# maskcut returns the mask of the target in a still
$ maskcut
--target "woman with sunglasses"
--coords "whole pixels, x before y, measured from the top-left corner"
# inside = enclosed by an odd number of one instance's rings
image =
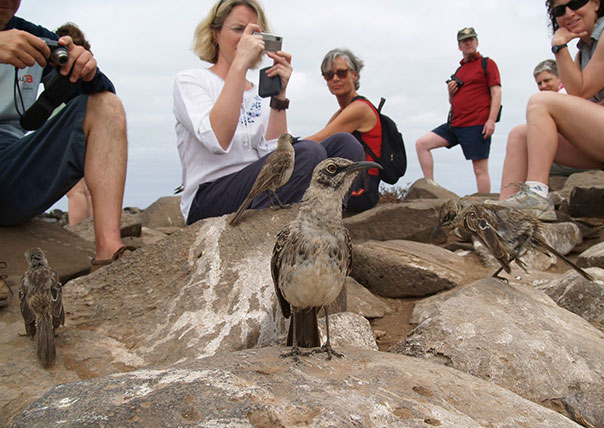
[[[247,196],[268,155],[276,148],[278,136],[288,131],[286,111],[289,105],[286,92],[292,70],[290,54],[282,51],[266,52],[262,36],[255,33],[270,31],[264,11],[257,0],[220,0],[212,8],[207,16],[199,24],[195,32],[193,51],[204,61],[211,63],[211,67],[182,71],[177,75],[174,87],[174,109],[178,149],[183,169],[183,194],[181,200],[181,210],[188,225],[202,218],[218,216],[234,212]],[[280,201],[285,204],[299,201],[309,184],[314,166],[327,157],[338,156],[357,161],[363,158],[362,146],[350,135],[338,134],[320,144],[310,141],[298,141],[295,145],[295,166],[289,182],[276,191]],[[247,72],[259,64],[264,53],[273,60],[273,66],[266,71],[269,77],[278,76],[281,80],[281,92],[272,98],[260,98],[257,86],[246,78]],[[271,202],[264,192],[252,201],[250,208],[257,209],[269,206]]]
[[[601,169],[604,165],[604,43],[598,43],[604,29],[604,5],[598,0],[548,0],[546,4],[554,33],[551,44],[556,60],[560,77],[569,95],[548,91],[539,92],[531,97],[528,103],[526,135],[509,138],[504,165],[500,198],[502,204],[517,207],[545,220],[556,220],[553,203],[548,194],[548,176],[553,162],[574,168]],[[566,45],[574,39],[579,39],[577,56],[573,60]],[[522,183],[518,192],[513,183]]]
[[[326,54],[321,64],[321,72],[327,84],[329,91],[335,96],[340,107],[322,130],[307,138],[316,141],[321,141],[339,132],[353,133],[357,138],[361,138],[369,146],[376,156],[380,157],[381,151],[382,131],[378,113],[374,106],[357,92],[360,86],[360,72],[364,65],[362,60],[357,57],[348,49],[333,49]],[[360,173],[356,181],[347,205],[347,212],[360,212],[371,208],[377,204],[379,197],[379,187],[380,181],[377,169],[371,169]],[[374,161],[368,153],[365,160]]]

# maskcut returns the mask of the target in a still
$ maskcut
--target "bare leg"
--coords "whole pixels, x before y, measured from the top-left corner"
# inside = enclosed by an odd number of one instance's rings
[[[507,198],[518,191],[518,187],[511,184],[514,183],[524,183],[526,179],[528,164],[527,137],[527,125],[523,124],[515,127],[509,132],[506,148],[506,152],[502,174],[502,179],[499,199],[503,200]]]
[[[416,150],[421,169],[425,178],[434,180],[434,164],[433,157],[431,153],[431,150],[441,147],[445,147],[449,144],[444,138],[438,135],[433,132],[429,132],[416,141]]]
[[[74,225],[87,218],[93,216],[92,207],[92,203],[90,194],[86,185],[85,179],[81,179],[67,194],[68,200],[68,215],[69,225]]]
[[[604,160],[604,141],[601,137],[604,133],[604,107],[581,98],[546,91],[535,94],[530,98],[527,108],[527,124],[528,162],[527,180],[547,183],[551,165],[554,160],[568,166],[588,168],[602,168]]]
[[[488,158],[486,159],[474,160],[472,161],[475,177],[476,175],[477,188],[478,192],[489,193],[491,186],[489,173],[488,168]]]
[[[106,92],[90,95],[83,127],[87,142],[84,174],[92,198],[95,228],[96,248],[96,260],[103,260],[110,259],[117,250],[123,246],[120,235],[120,223],[127,164],[127,141],[125,112],[119,99],[114,94]]]

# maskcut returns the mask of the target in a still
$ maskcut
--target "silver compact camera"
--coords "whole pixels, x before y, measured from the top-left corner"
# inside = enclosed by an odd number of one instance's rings
[[[265,44],[265,51],[275,52],[281,50],[282,46],[282,42],[283,38],[280,36],[268,33],[262,32],[256,32],[253,34],[258,34],[262,36]]]
[[[62,66],[68,63],[69,59],[69,54],[67,49],[56,41],[46,38],[40,38],[45,42],[49,48],[51,53],[47,60],[59,66]]]

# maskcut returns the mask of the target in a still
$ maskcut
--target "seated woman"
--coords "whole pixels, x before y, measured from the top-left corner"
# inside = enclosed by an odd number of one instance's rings
[[[597,43],[604,29],[604,4],[597,0],[576,0],[570,3],[563,0],[548,0],[546,4],[553,28],[552,51],[556,57],[559,75],[569,95],[548,91],[539,92],[530,98],[527,108],[526,136],[510,134],[504,164],[500,198],[503,204],[517,207],[545,220],[556,218],[552,201],[548,196],[548,177],[553,162],[575,168],[604,168],[604,107],[604,44]],[[577,57],[573,60],[567,48],[567,43],[579,37]],[[517,194],[513,183],[522,183]]]
[[[321,65],[321,72],[331,93],[335,96],[340,107],[330,119],[324,129],[306,138],[315,141],[321,141],[340,132],[353,133],[357,138],[361,138],[371,149],[375,155],[379,157],[381,153],[382,132],[380,119],[377,111],[371,103],[356,92],[360,86],[360,72],[363,67],[364,63],[349,50],[345,49],[333,49],[326,54]],[[360,212],[373,207],[377,204],[379,197],[379,188],[380,180],[377,169],[372,169],[360,173],[353,186],[353,190],[347,204],[347,212]],[[367,152],[366,160],[375,161]]]
[[[211,63],[211,67],[183,71],[177,74],[174,89],[174,109],[178,149],[183,169],[183,191],[180,208],[189,225],[200,219],[234,212],[245,199],[269,153],[275,149],[278,137],[287,131],[286,110],[290,101],[286,99],[286,91],[292,71],[291,54],[281,51],[265,53],[275,62],[267,72],[268,77],[280,76],[282,91],[270,99],[259,98],[257,86],[246,79],[247,71],[258,66],[264,52],[264,40],[254,32],[270,31],[263,9],[257,0],[220,0],[212,8],[207,16],[197,26],[194,38],[194,52],[203,60]],[[337,156],[357,161],[364,159],[362,147],[351,134],[335,134],[320,144],[310,141],[300,141],[295,144],[295,167],[289,182],[277,191],[280,201],[286,204],[299,201],[309,184],[313,169],[323,158]],[[261,194],[252,201],[250,208],[257,209],[271,205],[267,194]]]

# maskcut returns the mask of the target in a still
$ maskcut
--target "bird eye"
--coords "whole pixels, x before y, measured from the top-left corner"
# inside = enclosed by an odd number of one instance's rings
[[[330,173],[334,174],[337,170],[337,167],[333,164],[329,164],[327,167],[327,171]]]

